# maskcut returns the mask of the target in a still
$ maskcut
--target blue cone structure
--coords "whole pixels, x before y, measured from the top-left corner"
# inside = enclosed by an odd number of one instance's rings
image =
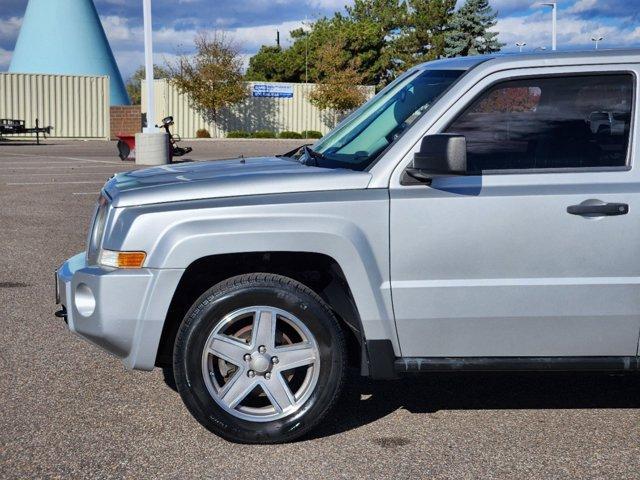
[[[29,0],[18,39],[12,57],[9,72],[20,73],[40,73],[78,75],[108,75],[110,79],[110,105],[126,105],[130,103],[122,78],[95,7],[92,0]]]

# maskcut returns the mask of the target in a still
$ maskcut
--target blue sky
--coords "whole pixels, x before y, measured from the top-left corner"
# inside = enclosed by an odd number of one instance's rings
[[[276,30],[280,30],[284,42],[288,42],[288,33],[291,29],[299,27],[306,18],[310,20],[342,10],[349,0],[153,0],[156,61],[172,60],[178,52],[189,52],[195,34],[200,31],[214,30],[225,31],[238,45],[247,59],[263,44],[275,44]],[[605,37],[602,48],[640,46],[640,8],[638,0],[559,0],[559,49],[576,49],[593,48],[590,39],[595,34]],[[142,23],[141,0],[94,0],[123,75],[127,77],[143,62]],[[500,39],[507,44],[506,50],[515,50],[515,42],[527,42],[526,50],[550,45],[550,12],[548,8],[539,8],[533,0],[491,0],[491,4],[499,13],[497,29],[500,33]],[[0,71],[7,70],[28,0],[0,0]]]

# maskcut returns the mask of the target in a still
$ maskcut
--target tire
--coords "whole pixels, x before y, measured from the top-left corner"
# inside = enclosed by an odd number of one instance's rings
[[[272,274],[257,273],[237,276],[222,282],[205,292],[195,303],[187,314],[177,334],[174,352],[174,375],[178,391],[191,414],[208,430],[230,441],[241,443],[280,443],[294,440],[308,433],[326,416],[339,398],[345,377],[347,356],[344,334],[337,320],[325,302],[309,288],[289,278]]]
[[[172,390],[176,392],[177,392],[177,387],[175,381],[173,369],[173,365],[165,367],[162,367],[162,371],[163,379],[166,385]]]

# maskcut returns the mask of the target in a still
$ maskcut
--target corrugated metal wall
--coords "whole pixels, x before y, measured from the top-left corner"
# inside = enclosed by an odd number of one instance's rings
[[[105,76],[79,76],[40,74],[0,73],[0,118],[5,118],[25,120],[27,127],[33,127],[37,118],[41,126],[54,126],[51,137],[81,138],[95,138],[108,139],[110,134],[109,105],[109,78]]]
[[[247,82],[250,93],[254,84],[267,85],[287,85],[293,88],[293,98],[250,97],[244,102],[233,107],[228,111],[220,113],[216,122],[210,122],[189,105],[189,98],[179,93],[167,80],[155,80],[156,117],[155,124],[159,124],[161,119],[170,115],[174,116],[175,130],[182,138],[194,138],[198,129],[207,129],[213,138],[225,137],[227,132],[237,130],[252,131],[265,130],[277,132],[286,131],[301,132],[305,130],[316,130],[326,134],[333,126],[336,117],[332,112],[319,110],[308,101],[308,96],[316,84],[285,84],[270,82]],[[146,113],[145,97],[146,85],[142,82],[143,99],[142,111]],[[368,99],[375,94],[375,87],[365,87]]]

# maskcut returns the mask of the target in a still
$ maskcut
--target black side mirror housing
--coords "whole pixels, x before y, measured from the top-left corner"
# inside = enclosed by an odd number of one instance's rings
[[[451,134],[436,134],[425,136],[422,140],[420,149],[414,156],[414,160],[411,167],[407,168],[406,172],[410,177],[423,183],[430,184],[434,177],[443,176],[455,176],[467,174],[467,150],[466,139],[463,135]]]

